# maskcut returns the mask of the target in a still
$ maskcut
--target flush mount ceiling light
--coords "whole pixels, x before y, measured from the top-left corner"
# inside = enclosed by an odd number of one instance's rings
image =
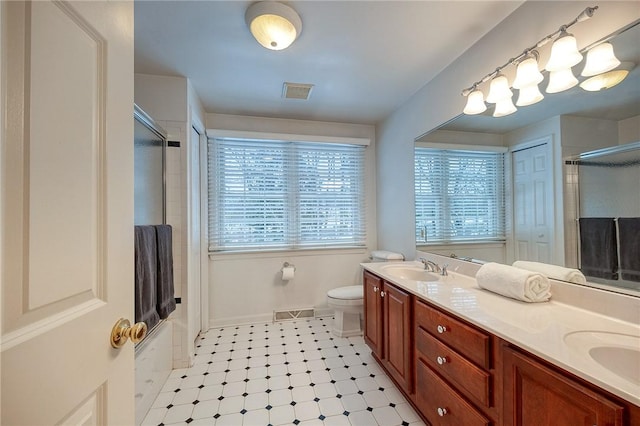
[[[300,34],[302,29],[302,22],[299,16],[294,9],[284,4],[270,1],[263,1],[251,5],[247,10],[245,14],[245,21],[255,39],[265,48],[273,50],[281,50],[290,46]]]
[[[467,114],[478,114],[484,111],[478,103],[483,103],[482,96],[479,86],[491,80],[489,92],[486,101],[490,103],[496,103],[494,118],[510,114],[517,110],[512,100],[513,93],[510,89],[506,78],[500,72],[509,65],[517,66],[516,78],[513,83],[513,87],[519,90],[518,106],[526,106],[538,102],[544,98],[538,87],[543,78],[538,65],[538,54],[536,50],[553,41],[550,58],[545,69],[551,73],[549,86],[545,90],[549,93],[555,93],[572,87],[578,82],[570,69],[584,58],[577,48],[577,43],[575,37],[567,32],[568,28],[578,23],[590,19],[599,7],[595,6],[586,8],[572,21],[562,26],[556,31],[539,40],[536,44],[527,48],[520,54],[500,66],[466,89],[462,90],[462,95],[469,97],[463,112]]]

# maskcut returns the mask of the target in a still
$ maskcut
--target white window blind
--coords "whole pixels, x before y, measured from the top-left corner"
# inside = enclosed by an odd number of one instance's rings
[[[504,169],[504,154],[493,152],[481,152],[437,149],[416,147],[415,154],[416,242],[421,243],[440,243],[483,240],[488,241],[505,240]]]
[[[286,142],[223,138],[209,139],[208,148],[209,251],[276,249],[296,249],[326,247],[357,247],[365,245],[365,220],[363,168],[364,164],[364,146],[330,143]]]

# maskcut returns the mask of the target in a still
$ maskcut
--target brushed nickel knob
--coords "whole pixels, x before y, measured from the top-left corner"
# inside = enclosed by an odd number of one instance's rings
[[[438,333],[442,334],[446,332],[448,330],[446,326],[440,325],[438,325],[437,328]]]
[[[447,363],[448,361],[449,360],[445,357],[438,356],[436,360],[439,365],[443,365]]]
[[[441,417],[443,417],[448,414],[448,410],[445,408],[438,407],[437,410],[438,415]]]

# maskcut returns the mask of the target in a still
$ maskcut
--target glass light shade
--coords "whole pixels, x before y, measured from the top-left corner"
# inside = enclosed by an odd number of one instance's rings
[[[621,69],[619,70],[615,70],[603,73],[590,78],[580,83],[580,87],[588,91],[597,91],[610,88],[618,84],[626,78],[630,71],[625,69]]]
[[[544,78],[538,68],[538,64],[535,57],[531,56],[522,61],[518,64],[516,77],[513,83],[513,87],[517,89],[521,89],[525,87],[539,84]]]
[[[518,99],[516,103],[517,106],[526,106],[534,104],[542,100],[544,97],[540,91],[537,84],[534,84],[529,86],[523,87],[519,89],[519,95]]]
[[[587,77],[594,76],[605,72],[610,71],[619,66],[621,62],[615,56],[611,43],[606,42],[598,45],[591,49],[587,52],[586,63],[581,75]]]
[[[511,97],[510,97],[499,100],[496,104],[495,109],[493,115],[495,117],[502,117],[513,113],[517,111],[517,109],[513,103]]]
[[[551,72],[569,68],[579,63],[583,57],[577,48],[577,43],[574,36],[563,31],[559,37],[552,46],[550,58],[545,67],[546,70]]]
[[[301,20],[298,14],[290,7],[281,3],[266,1],[255,3],[248,8],[245,14],[246,23],[255,39],[265,48],[273,50],[281,50],[290,46],[300,34],[302,26]]]
[[[468,95],[467,100],[466,106],[463,110],[464,114],[471,115],[479,114],[483,112],[487,109],[484,99],[483,93],[479,90],[474,90]]]
[[[490,103],[496,103],[501,100],[506,98],[510,98],[513,96],[513,92],[510,90],[508,81],[506,77],[502,74],[498,74],[491,81],[489,93],[487,97],[486,101]]]
[[[571,68],[561,69],[562,70],[554,71],[550,72],[549,77],[549,83],[546,89],[546,93],[556,93],[564,91],[569,89],[575,86],[578,82],[578,81],[571,71]]]

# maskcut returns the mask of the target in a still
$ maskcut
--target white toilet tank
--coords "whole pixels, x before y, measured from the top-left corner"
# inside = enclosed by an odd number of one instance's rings
[[[374,262],[387,262],[400,261],[404,261],[404,257],[403,254],[389,251],[381,250],[371,251],[370,259]]]

